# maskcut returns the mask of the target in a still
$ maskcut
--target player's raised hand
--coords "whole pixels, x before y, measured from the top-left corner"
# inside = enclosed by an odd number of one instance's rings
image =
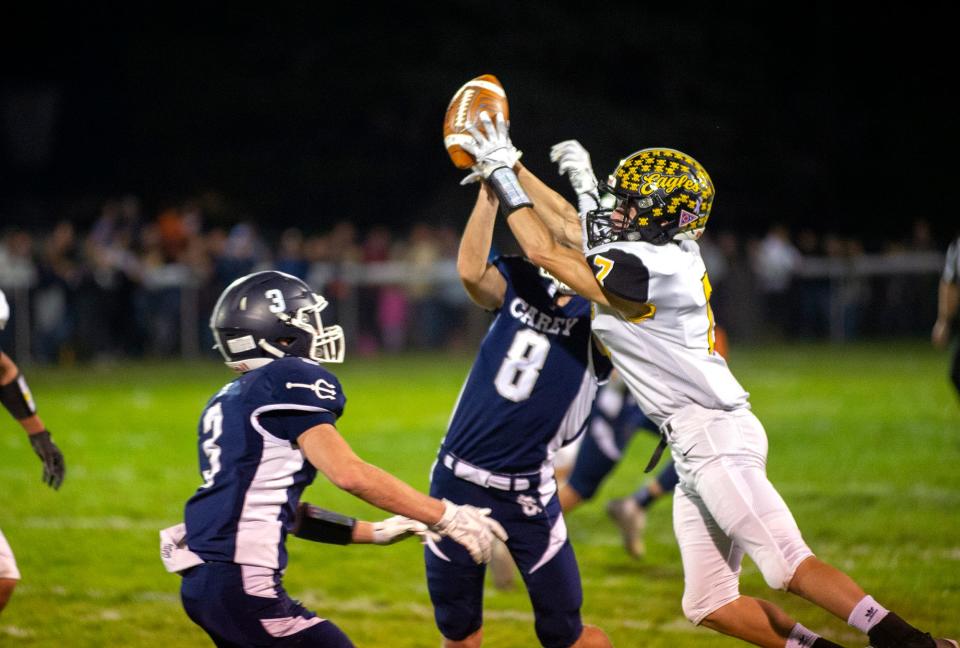
[[[493,537],[498,538],[503,541],[508,540],[508,535],[501,525],[494,519],[490,517],[491,510],[487,508],[480,508],[469,505],[456,505],[444,498],[445,509],[442,518],[430,528],[442,535],[449,537],[466,548],[475,562],[479,564],[488,563],[492,556]]]
[[[476,163],[471,167],[472,173],[462,180],[460,184],[468,184],[481,179],[486,180],[496,169],[504,167],[513,168],[523,154],[512,144],[509,134],[509,125],[502,113],[497,113],[494,119],[485,111],[479,114],[479,122],[468,128],[471,139],[462,143],[461,147],[476,158]]]
[[[55,490],[59,488],[63,481],[65,474],[65,463],[63,455],[52,439],[49,431],[45,430],[38,433],[29,435],[30,442],[35,452],[43,463],[43,481]]]
[[[414,535],[422,536],[430,531],[424,523],[399,515],[397,515],[381,521],[372,523],[372,543],[380,545],[390,545]]]
[[[596,195],[598,184],[593,170],[589,153],[577,140],[566,140],[552,146],[550,152],[550,160],[558,164],[558,174],[567,175],[574,190],[578,194],[590,193]]]

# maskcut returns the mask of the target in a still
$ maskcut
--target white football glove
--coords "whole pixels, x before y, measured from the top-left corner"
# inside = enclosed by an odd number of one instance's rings
[[[568,140],[556,144],[550,149],[550,160],[558,164],[558,172],[562,175],[566,174],[572,186],[578,197],[578,213],[582,216],[599,206],[599,200],[598,183],[593,170],[589,154],[585,148],[576,140]]]
[[[372,529],[373,543],[379,545],[389,545],[405,539],[412,535],[418,535],[422,536],[428,532],[427,526],[423,523],[400,515],[396,515],[381,521],[372,523]]]
[[[502,526],[490,516],[491,508],[480,508],[470,505],[456,505],[444,498],[445,509],[442,518],[436,523],[430,529],[457,542],[466,548],[476,563],[481,564],[491,561],[494,536],[505,542],[509,536]]]
[[[460,145],[477,160],[471,168],[472,172],[461,181],[462,186],[482,179],[486,181],[496,169],[503,167],[513,168],[523,154],[513,146],[509,136],[509,125],[504,118],[502,113],[497,113],[494,123],[487,111],[479,113],[479,123],[475,123],[468,129],[473,139]]]

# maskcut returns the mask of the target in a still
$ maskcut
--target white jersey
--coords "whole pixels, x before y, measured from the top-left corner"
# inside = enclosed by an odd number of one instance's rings
[[[648,311],[628,321],[615,309],[596,304],[592,330],[608,351],[613,362],[646,415],[659,425],[681,408],[693,403],[709,409],[733,410],[749,406],[748,394],[731,373],[723,357],[714,350],[714,320],[709,304],[710,285],[698,245],[692,240],[658,246],[643,242],[615,242],[591,249],[586,254],[598,280],[606,292],[631,301],[646,304]]]

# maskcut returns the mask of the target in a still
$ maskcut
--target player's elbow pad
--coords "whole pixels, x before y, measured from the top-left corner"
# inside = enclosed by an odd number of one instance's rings
[[[353,530],[356,524],[356,519],[333,512],[302,501],[298,506],[293,529],[293,534],[297,537],[308,540],[323,543],[345,545],[351,543]]]

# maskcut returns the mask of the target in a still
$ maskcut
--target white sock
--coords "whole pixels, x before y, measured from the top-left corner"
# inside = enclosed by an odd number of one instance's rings
[[[888,614],[888,610],[876,602],[871,596],[867,595],[857,604],[851,613],[848,620],[848,624],[866,634]]]
[[[792,629],[784,648],[810,648],[813,644],[820,636],[806,628],[797,622]]]

